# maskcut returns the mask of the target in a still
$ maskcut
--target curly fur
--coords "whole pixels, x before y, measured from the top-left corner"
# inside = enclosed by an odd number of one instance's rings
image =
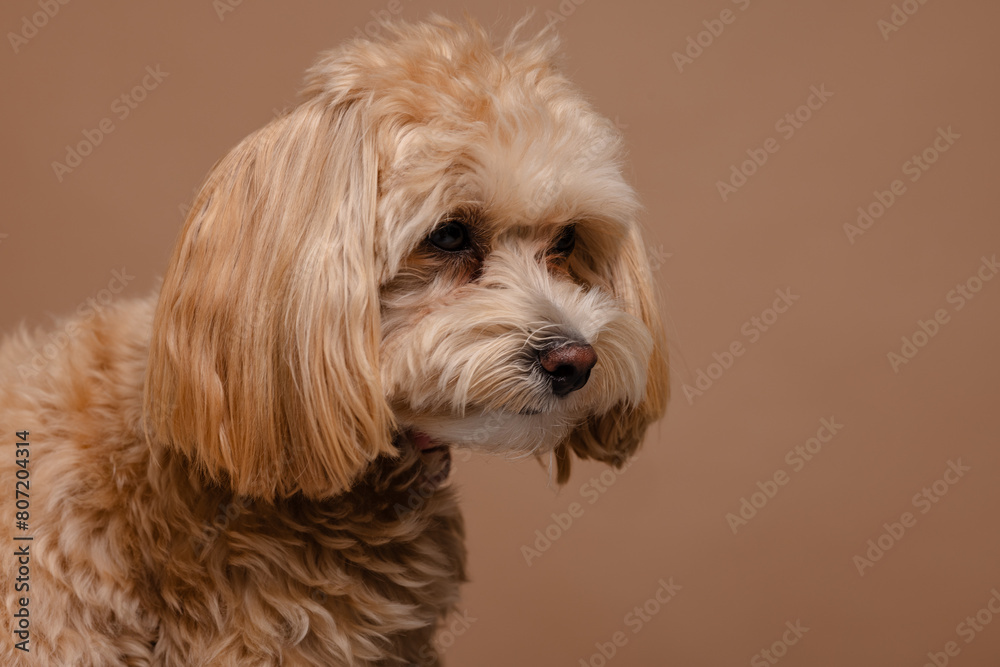
[[[19,332],[0,343],[0,432],[31,431],[31,654],[14,649],[14,549],[0,554],[5,626],[0,655],[4,664],[105,665],[437,665],[432,639],[439,620],[453,610],[464,575],[463,527],[448,477],[451,447],[470,447],[505,455],[553,455],[560,484],[569,476],[571,453],[620,466],[639,445],[648,424],[662,414],[667,398],[666,350],[639,228],[636,195],[621,176],[622,141],[612,124],[596,113],[555,66],[556,40],[548,31],[525,41],[514,33],[497,47],[480,26],[437,19],[419,25],[385,25],[385,38],[353,41],[323,56],[308,73],[299,105],[246,138],[211,170],[187,220],[157,296],[83,314],[61,325],[68,341],[51,355],[45,332]],[[585,385],[558,397],[538,361],[541,352],[568,339],[591,345],[598,361]],[[450,254],[428,242],[429,234],[447,220],[460,220],[470,234],[468,249]],[[13,497],[0,498],[0,539],[11,545]],[[560,256],[552,244],[572,225],[576,247]],[[25,360],[47,354],[44,368],[25,373]],[[13,459],[0,458],[2,479],[13,480]]]

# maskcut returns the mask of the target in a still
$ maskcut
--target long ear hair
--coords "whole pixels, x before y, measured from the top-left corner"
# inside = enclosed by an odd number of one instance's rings
[[[366,126],[363,102],[312,98],[245,139],[213,168],[194,204],[165,276],[155,316],[144,399],[147,436],[181,450],[212,479],[242,494],[271,499],[300,492],[316,499],[347,488],[366,463],[380,454],[392,454],[392,415],[381,388],[378,357],[380,330],[377,269],[375,265],[377,161],[374,131]]]
[[[598,285],[614,294],[628,313],[640,319],[650,333],[653,343],[647,370],[644,396],[637,405],[621,403],[604,414],[592,415],[553,451],[557,466],[557,482],[562,485],[569,479],[571,465],[571,452],[584,459],[594,459],[620,468],[638,448],[649,424],[663,416],[669,396],[667,346],[648,260],[637,224],[629,223],[627,234],[616,243],[587,242],[587,238],[581,238],[580,262],[575,269],[591,284]]]

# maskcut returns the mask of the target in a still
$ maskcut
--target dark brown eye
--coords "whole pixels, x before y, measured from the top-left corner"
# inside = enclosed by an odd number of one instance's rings
[[[456,220],[450,220],[443,223],[433,230],[428,237],[428,241],[436,247],[444,251],[451,252],[456,252],[464,250],[470,247],[470,241],[468,229],[465,225]]]
[[[555,240],[550,251],[554,254],[566,257],[574,250],[576,238],[575,225],[571,224],[563,228],[559,235]]]

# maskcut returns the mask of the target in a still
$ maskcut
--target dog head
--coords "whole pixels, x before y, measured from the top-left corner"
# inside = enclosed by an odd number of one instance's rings
[[[494,46],[480,26],[436,19],[420,25],[385,25],[382,39],[355,41],[322,56],[308,74],[300,104],[243,141],[214,167],[197,197],[165,277],[155,318],[146,392],[148,433],[183,450],[209,474],[245,494],[271,498],[297,493],[323,498],[344,489],[377,455],[393,455],[401,438],[423,449],[461,445],[497,453],[555,454],[560,483],[569,476],[570,453],[619,465],[636,449],[648,424],[662,414],[667,398],[666,351],[646,255],[637,224],[638,202],[621,173],[622,143],[618,130],[591,107],[555,66],[556,39],[547,33]]]

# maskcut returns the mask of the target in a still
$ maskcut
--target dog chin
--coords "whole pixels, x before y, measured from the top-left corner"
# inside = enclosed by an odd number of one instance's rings
[[[418,448],[428,450],[441,446],[449,446],[492,454],[506,455],[546,453],[562,441],[580,420],[572,420],[563,415],[548,413],[531,414],[510,412],[484,412],[473,415],[453,416],[414,417],[410,428],[411,436]]]

